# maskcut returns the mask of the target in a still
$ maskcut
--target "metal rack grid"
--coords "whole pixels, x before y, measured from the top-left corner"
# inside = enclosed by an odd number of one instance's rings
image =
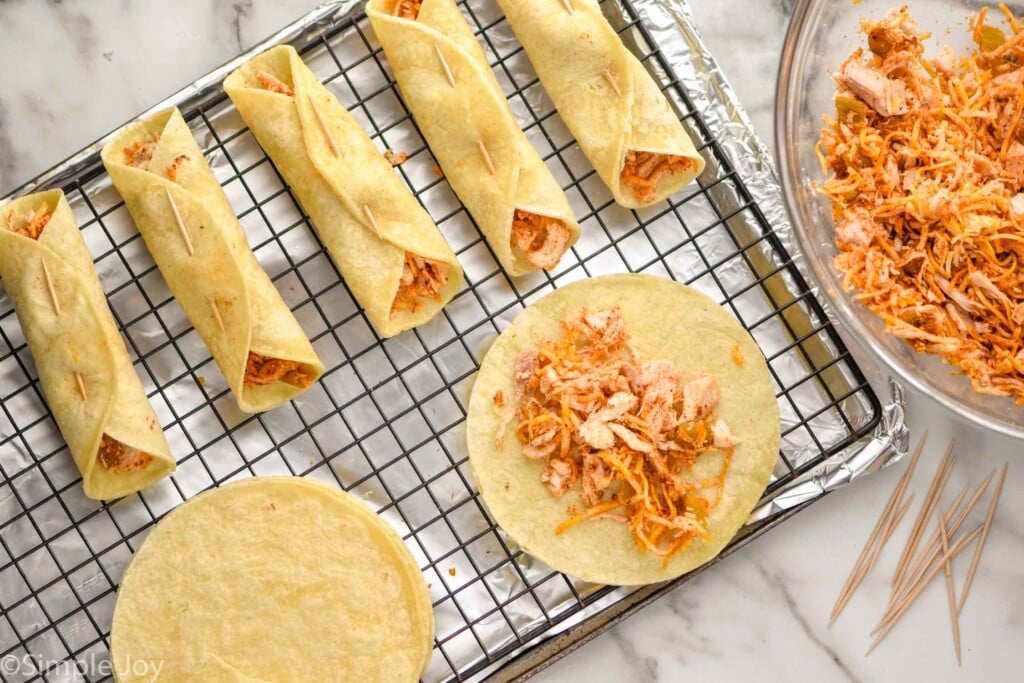
[[[297,43],[306,62],[372,134],[379,147],[406,150],[410,158],[398,170],[440,225],[466,269],[467,285],[434,322],[390,340],[379,340],[321,247],[300,208],[219,87],[208,88],[182,104],[183,112],[235,208],[257,256],[310,336],[329,372],[303,396],[272,412],[250,417],[239,412],[219,372],[162,280],[95,153],[58,184],[68,195],[140,375],[180,464],[176,476],[128,498],[101,505],[84,498],[77,471],[44,404],[33,363],[9,303],[0,299],[0,654],[36,664],[25,680],[102,680],[117,578],[153,524],[182,501],[208,487],[257,474],[295,474],[330,481],[366,500],[402,534],[424,571],[434,606],[438,634],[427,680],[472,678],[623,590],[587,585],[551,570],[521,552],[488,518],[469,475],[462,428],[468,391],[484,350],[521,308],[563,283],[608,272],[645,272],[674,277],[721,301],[752,332],[767,356],[783,418],[783,447],[769,494],[871,430],[880,417],[880,405],[750,194],[628,3],[605,0],[603,7],[627,43],[660,80],[709,165],[699,182],[669,202],[638,213],[618,208],[561,123],[493,2],[463,0],[462,4],[527,134],[564,186],[582,224],[582,239],[554,272],[508,279],[444,180],[431,174],[432,159],[405,107],[364,15],[339,16],[333,25]]]

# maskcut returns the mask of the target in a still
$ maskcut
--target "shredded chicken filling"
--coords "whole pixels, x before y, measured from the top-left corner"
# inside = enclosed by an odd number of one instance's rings
[[[622,182],[627,186],[632,189],[634,196],[638,201],[647,203],[655,201],[658,184],[665,175],[675,175],[689,172],[697,167],[697,161],[687,157],[657,153],[630,150],[626,153],[624,166],[620,174]]]
[[[261,71],[257,72],[257,79],[261,88],[290,97],[294,97],[294,92],[292,88],[282,81],[271,74]]]
[[[115,473],[131,472],[145,469],[153,459],[152,455],[123,443],[103,433],[97,455],[100,465],[105,469]]]
[[[40,206],[21,217],[14,216],[13,210],[9,211],[7,217],[7,229],[12,232],[19,234],[34,240],[38,240],[43,230],[53,215],[46,203],[42,203]]]
[[[144,170],[147,168],[155,150],[157,145],[156,141],[136,141],[129,146],[124,148],[123,152],[125,163],[130,166]]]
[[[550,269],[555,267],[568,247],[571,235],[568,229],[556,219],[516,209],[514,213],[511,235],[511,244],[521,250],[530,264],[536,268]]]
[[[279,381],[301,388],[306,388],[310,386],[312,380],[303,365],[296,361],[271,358],[250,352],[247,359],[244,381],[245,386],[264,386]]]
[[[920,351],[938,354],[967,376],[980,393],[1012,397],[1019,404],[1024,403],[1024,193],[1024,33],[1008,9],[1003,8],[1012,36],[987,23],[983,8],[970,24],[976,48],[960,58],[947,46],[930,59],[924,57],[924,39],[905,6],[892,10],[879,21],[862,21],[870,52],[857,50],[839,70],[836,117],[826,117],[818,152],[826,179],[820,188],[831,204],[839,252],[834,261],[846,288],[859,290],[854,297],[885,320],[888,330]]]
[[[578,488],[584,509],[568,508],[568,518],[554,529],[559,534],[586,520],[605,517],[626,524],[638,548],[668,559],[685,549],[694,538],[709,538],[706,517],[718,504],[736,441],[717,414],[719,394],[715,378],[703,374],[684,382],[674,363],[664,359],[639,362],[631,351],[621,311],[617,306],[562,322],[563,337],[522,352],[516,359],[513,370],[515,382],[514,431],[526,457],[545,461],[546,465],[540,480],[555,498]],[[709,458],[718,475],[703,481],[694,474],[694,464]],[[493,397],[496,407],[506,402],[501,391]],[[499,445],[507,425],[504,421],[495,439]]]
[[[422,307],[424,300],[441,301],[441,292],[448,280],[449,274],[449,268],[447,264],[431,259],[424,258],[410,252],[406,252],[399,288],[392,305],[391,316],[403,311],[416,312]]]
[[[415,21],[418,17],[422,4],[422,0],[393,0],[391,8],[392,15],[398,17]]]

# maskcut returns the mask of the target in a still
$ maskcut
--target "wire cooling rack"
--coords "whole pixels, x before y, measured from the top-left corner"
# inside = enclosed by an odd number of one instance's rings
[[[662,84],[708,164],[701,180],[670,201],[637,213],[618,208],[558,117],[492,0],[460,2],[478,35],[522,125],[567,191],[582,226],[581,239],[555,271],[508,279],[446,182],[431,173],[433,161],[404,105],[360,5],[352,1],[325,8],[254,49],[289,39],[316,73],[371,133],[379,147],[406,151],[410,159],[397,170],[439,223],[465,268],[468,284],[435,321],[389,340],[380,340],[330,262],[300,208],[218,85],[231,64],[165,103],[178,103],[242,221],[253,250],[308,333],[328,369],[319,383],[290,404],[256,417],[241,414],[204,346],[170,294],[99,160],[96,145],[22,190],[62,186],[76,215],[135,363],[180,466],[173,477],[125,499],[102,505],[84,498],[78,473],[43,401],[33,362],[8,299],[0,298],[0,653],[4,680],[102,680],[109,677],[109,629],[118,578],[153,524],[182,501],[209,487],[252,475],[295,474],[332,482],[364,499],[402,534],[424,571],[436,613],[436,644],[425,680],[462,680],[496,672],[502,662],[602,609],[624,613],[638,592],[582,584],[524,555],[489,519],[470,478],[463,430],[470,382],[488,345],[522,308],[559,285],[594,275],[625,271],[653,273],[686,282],[721,302],[753,333],[768,360],[783,420],[783,444],[769,495],[870,432],[880,418],[880,406],[746,186],[631,4],[606,0],[603,8],[625,40]],[[747,528],[740,540],[760,532]]]

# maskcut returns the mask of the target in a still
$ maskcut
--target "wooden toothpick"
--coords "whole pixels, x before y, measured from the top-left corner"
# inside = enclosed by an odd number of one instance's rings
[[[215,299],[212,295],[207,297],[219,329],[223,334],[227,331],[222,317]]]
[[[83,377],[79,371],[75,371],[75,376],[77,385],[80,393],[82,397],[83,401],[88,401],[88,392],[87,392]]]
[[[574,8],[572,4],[571,0],[562,0],[562,3],[565,8],[570,14],[574,13]]]
[[[164,189],[178,228],[181,235],[186,245],[189,256],[194,256],[195,250],[186,227],[170,191],[168,187],[164,185]]]
[[[456,86],[456,82],[453,74],[440,46],[436,43],[434,43],[434,48],[450,86],[454,89]]]
[[[961,614],[979,562],[982,551],[986,542],[995,511],[999,501],[1008,469],[1008,462],[1003,469],[998,483],[994,492],[986,518],[981,537],[975,551],[964,585],[957,610],[957,614]]]
[[[918,595],[942,567],[944,562],[953,558],[981,533],[983,525],[979,525],[974,531],[962,537],[950,547],[949,552],[944,554],[939,563],[935,564],[925,576],[913,586],[910,593],[901,600],[893,617],[886,624],[864,655],[870,654],[899,620],[902,615],[909,607]]]
[[[904,578],[890,597],[890,607],[906,588],[918,578],[939,553],[939,531],[936,529],[928,543],[910,570],[906,572]],[[978,487],[963,509],[959,509],[963,494],[958,497],[949,508],[943,519],[950,534],[955,534],[961,524],[974,507],[989,485],[995,473],[993,471]],[[955,512],[956,519],[951,521]]]
[[[57,316],[61,316],[62,312],[53,282],[46,263],[45,258],[41,258],[40,260],[44,278],[54,311]],[[88,393],[82,376],[80,372],[76,370],[74,374],[77,386],[82,397],[83,401],[88,401]]]
[[[934,538],[922,552],[913,568],[906,573],[902,582],[891,595],[882,618],[870,633],[873,635],[882,629],[895,614],[900,603],[911,591],[917,583],[933,565],[941,552],[937,528]],[[956,533],[967,516],[971,511],[990,481],[991,475],[978,488],[966,506],[957,512],[958,507],[963,496],[959,497],[950,507],[942,519],[943,523],[946,527],[948,537]],[[952,518],[956,512],[956,519]]]
[[[909,466],[899,480],[890,497],[869,538],[848,577],[833,608],[830,618],[829,626],[836,620],[868,571],[874,563],[872,552],[873,546],[875,558],[887,541],[895,527],[894,514],[902,499],[903,494],[915,469],[927,439],[927,432],[920,439],[910,460]],[[884,538],[880,544],[876,542],[881,534]]]
[[[481,139],[478,139],[477,144],[480,152],[491,176],[496,175],[496,169],[489,153],[484,143]]]
[[[383,239],[383,237],[374,214],[368,205],[363,205],[363,212],[378,238]]]
[[[922,507],[900,559],[891,583],[894,592],[904,578],[908,565],[916,550],[925,526],[937,502],[941,495],[952,469],[954,445],[951,441],[937,469]]]
[[[339,157],[341,156],[341,152],[328,128],[326,123],[319,110],[316,106],[311,96],[307,95],[307,99],[313,111],[319,125],[323,133],[334,156]]]
[[[959,618],[951,565],[949,557],[949,544],[946,527],[940,510],[937,510],[941,545],[943,555],[946,559],[943,564],[946,581],[955,650],[958,666],[961,664],[961,648],[959,622]]]
[[[606,80],[609,84],[618,97],[622,98],[622,93],[620,89],[611,72],[606,70],[603,75]]]
[[[48,290],[52,305],[56,315],[60,316],[62,311],[56,293],[55,288],[46,264],[45,258],[41,258],[41,263],[45,281]]]

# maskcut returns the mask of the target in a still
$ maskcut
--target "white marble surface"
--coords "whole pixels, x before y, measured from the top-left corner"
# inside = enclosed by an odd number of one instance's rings
[[[909,420],[916,434],[927,425],[931,439],[914,484],[919,499],[947,441],[956,436],[960,461],[950,482],[946,502],[967,482],[979,482],[988,471],[1010,460],[1011,468],[1000,510],[962,622],[965,662],[959,670],[954,662],[944,584],[936,581],[878,651],[865,659],[869,627],[885,603],[887,578],[899,554],[894,543],[834,628],[825,626],[830,606],[904,465],[837,492],[542,673],[538,681],[582,680],[595,681],[648,680],[870,681],[885,680],[980,681],[1021,680],[1015,650],[1024,640],[1024,462],[1020,457],[1021,444],[971,428],[919,395],[909,396]],[[124,0],[6,0],[0,3],[0,195],[25,181],[314,6],[316,0],[179,0],[171,4]],[[775,70],[791,0],[691,0],[703,32],[766,142],[771,143]],[[907,533],[906,520],[896,539]],[[859,354],[865,367],[873,362]]]

